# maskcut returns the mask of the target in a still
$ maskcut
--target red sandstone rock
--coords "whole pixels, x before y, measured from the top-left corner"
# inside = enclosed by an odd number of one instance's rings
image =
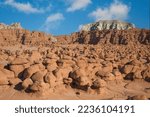
[[[4,90],[3,87],[9,87],[13,90],[25,90],[25,92],[16,92],[22,95],[28,95],[30,99],[30,94],[39,94],[38,96],[44,95],[46,99],[50,99],[54,94],[54,97],[57,96],[56,99],[62,99],[63,96],[65,99],[69,97],[72,99],[127,99],[127,95],[132,97],[135,95],[134,99],[146,99],[150,98],[149,92],[150,82],[150,63],[149,65],[150,59],[150,30],[132,28],[134,29],[127,30],[102,30],[100,31],[96,30],[88,32],[86,31],[77,32],[70,35],[58,36],[54,37],[48,34],[43,33],[34,31],[32,32],[22,29],[13,29],[15,30],[7,29],[1,29],[0,32],[0,94]],[[36,99],[40,99],[37,96]]]

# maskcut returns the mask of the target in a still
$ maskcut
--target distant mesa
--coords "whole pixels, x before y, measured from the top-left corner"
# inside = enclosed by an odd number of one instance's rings
[[[112,29],[121,30],[125,30],[135,28],[135,25],[134,24],[121,21],[117,20],[100,20],[100,21],[92,23],[91,23],[84,25],[83,26],[81,29],[81,31],[85,31],[100,30],[107,30]]]
[[[21,23],[14,23],[10,25],[7,25],[3,23],[0,23],[0,29],[23,29],[21,25],[19,24]]]

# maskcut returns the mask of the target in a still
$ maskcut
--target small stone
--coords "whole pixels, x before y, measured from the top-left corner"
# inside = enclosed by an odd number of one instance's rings
[[[125,74],[127,74],[131,72],[133,68],[133,65],[125,65],[123,70]]]
[[[49,83],[51,88],[53,88],[56,84],[56,78],[53,74],[52,72],[48,72],[44,77],[44,79],[45,83]]]
[[[9,79],[9,84],[12,85],[16,85],[22,82],[19,78],[12,78],[14,79]]]
[[[29,87],[29,86],[33,84],[33,81],[29,78],[25,79],[22,83],[22,87],[25,89]]]
[[[44,78],[44,74],[38,71],[39,72],[34,73],[31,77],[32,81],[35,82],[35,81],[42,82],[44,81],[43,76]]]
[[[63,80],[64,84],[68,85],[72,82],[72,78],[64,78]]]

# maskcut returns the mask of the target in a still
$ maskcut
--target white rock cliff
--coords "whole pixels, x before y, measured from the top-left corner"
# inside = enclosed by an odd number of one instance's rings
[[[111,29],[124,30],[135,28],[135,25],[131,23],[124,22],[116,20],[100,20],[100,21],[93,23],[87,24],[82,26],[81,30],[85,31],[100,30],[107,30]]]

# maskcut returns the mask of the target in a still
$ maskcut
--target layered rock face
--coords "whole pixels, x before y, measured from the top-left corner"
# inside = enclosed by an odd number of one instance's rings
[[[21,23],[16,23],[9,25],[5,25],[7,24],[0,23],[0,30],[3,29],[22,29],[21,25],[19,24]]]
[[[120,21],[116,20],[100,20],[100,21],[93,23],[88,24],[83,26],[81,29],[81,30],[85,31],[100,30],[108,30],[112,29],[121,30],[125,30],[135,28],[135,25],[130,23]]]
[[[19,28],[5,29],[1,29],[0,32],[0,43],[1,45],[5,45],[9,44],[10,45],[18,43],[19,44],[29,45],[33,45],[37,46],[42,45],[47,46],[52,44],[50,43],[69,44],[77,43],[82,44],[95,44],[93,45],[100,44],[109,44],[107,43],[116,44],[120,44],[127,45],[128,43],[132,43],[133,41],[136,43],[149,44],[150,42],[150,35],[149,30],[133,28],[134,29],[121,30],[115,29],[99,30],[99,29],[91,31],[82,31],[75,33],[73,33],[70,35],[57,36],[55,37],[49,34],[48,34],[41,32],[33,31],[31,32],[27,30],[23,29],[21,29],[18,27]],[[86,28],[86,25],[85,26]]]
[[[32,32],[22,29],[1,29],[0,34],[0,99],[150,99],[150,30],[140,29],[116,30],[105,30],[83,31],[67,35],[58,36],[54,37],[50,35],[40,32]]]
[[[103,30],[83,31],[77,32],[72,34],[68,36],[57,36],[58,42],[63,43],[71,43],[88,44],[94,44],[92,45],[101,44],[110,44],[108,43],[114,44],[125,45],[133,43],[150,44],[150,31],[145,29],[131,29],[127,30]]]
[[[53,43],[57,42],[57,39],[54,37],[52,35],[41,32],[32,31],[31,33],[30,31],[23,29],[1,29],[0,32],[0,45],[6,46],[7,45],[14,45],[19,44],[36,46],[43,45],[51,45],[49,44]]]
[[[42,45],[51,45],[49,44],[57,42],[57,39],[51,35],[49,34],[47,34],[43,32],[31,31],[33,32],[23,29],[20,24],[21,23],[15,23],[10,25],[6,25],[2,23],[0,23],[0,45],[6,46],[7,45],[12,45],[21,44],[26,45],[30,45],[34,46],[33,45],[37,46]]]

